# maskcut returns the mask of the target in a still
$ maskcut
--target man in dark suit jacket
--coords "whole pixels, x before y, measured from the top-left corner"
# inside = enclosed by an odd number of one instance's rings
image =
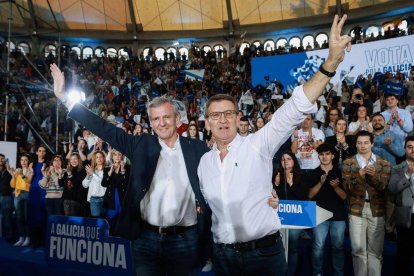
[[[413,254],[414,242],[414,173],[414,136],[410,136],[406,138],[405,145],[406,160],[400,164],[392,167],[390,180],[388,188],[391,193],[395,195],[395,200],[394,219],[397,231],[397,259],[395,269],[395,275],[410,275],[411,262],[411,258]]]
[[[96,135],[104,140],[131,160],[131,173],[127,192],[123,204],[121,213],[114,234],[133,241],[133,253],[136,275],[188,275],[194,271],[198,257],[200,237],[210,237],[204,232],[209,230],[209,221],[211,217],[200,190],[197,169],[201,156],[208,151],[206,144],[201,141],[177,136],[177,125],[180,119],[179,113],[173,101],[167,98],[157,98],[150,102],[148,108],[151,125],[158,137],[147,134],[136,136],[126,134],[122,129],[118,128],[95,115],[81,104],[72,104],[64,93],[64,75],[56,65],[52,63],[51,68],[54,84],[55,95],[68,107],[70,117],[80,123]]]

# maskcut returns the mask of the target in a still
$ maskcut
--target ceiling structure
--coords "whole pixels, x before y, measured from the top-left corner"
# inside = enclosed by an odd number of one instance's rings
[[[150,39],[174,37],[198,36],[202,37],[227,35],[234,31],[240,33],[247,30],[251,32],[271,31],[275,29],[328,23],[337,3],[342,2],[342,8],[350,10],[350,15],[377,13],[386,12],[393,8],[405,8],[414,5],[411,0],[260,0],[11,0],[0,0],[0,31],[6,32],[11,5],[12,31],[29,34],[35,31],[40,35],[45,34],[82,37],[97,37],[109,39]]]

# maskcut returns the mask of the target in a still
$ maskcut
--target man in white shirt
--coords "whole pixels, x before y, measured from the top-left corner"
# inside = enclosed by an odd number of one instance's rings
[[[56,65],[52,63],[51,70],[54,81],[54,90],[56,97],[60,99],[69,110],[69,116],[83,125],[123,154],[131,161],[130,177],[121,212],[115,228],[115,235],[131,240],[136,275],[192,275],[197,267],[199,252],[199,241],[203,238],[208,240],[210,215],[200,190],[197,174],[197,168],[200,158],[208,149],[204,142],[179,136],[176,129],[181,118],[177,107],[172,99],[160,97],[153,99],[148,105],[148,111],[151,125],[157,136],[146,134],[138,136],[129,135],[119,128],[94,114],[81,104],[75,104],[66,98],[64,91],[64,75]]]
[[[237,111],[237,104],[233,97],[226,95],[216,95],[211,98],[206,107],[206,127],[211,129],[216,141],[211,151],[202,156],[198,170],[201,188],[205,198],[212,211],[212,228],[214,243],[214,268],[217,275],[286,275],[287,269],[283,245],[280,238],[279,230],[282,226],[276,213],[267,203],[272,191],[272,160],[274,155],[279,148],[292,134],[296,126],[303,121],[307,114],[316,112],[317,107],[315,102],[319,97],[345,55],[344,50],[350,50],[350,43],[351,39],[348,35],[341,36],[342,27],[346,18],[346,14],[340,21],[336,15],[331,29],[329,47],[329,54],[327,60],[307,83],[296,88],[291,98],[274,114],[273,119],[257,132],[246,137],[238,136],[237,129],[240,118]]]

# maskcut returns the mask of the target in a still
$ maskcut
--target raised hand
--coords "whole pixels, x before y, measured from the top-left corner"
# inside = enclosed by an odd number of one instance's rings
[[[91,165],[87,165],[86,164],[85,169],[88,175],[92,175],[93,173],[93,169]]]
[[[343,61],[345,54],[344,50],[346,49],[349,52],[351,49],[351,37],[348,35],[341,35],[342,29],[345,22],[347,18],[347,15],[344,15],[340,20],[337,14],[335,17],[331,27],[329,39],[329,52],[326,64],[327,67],[325,69],[331,72],[335,71],[339,64]],[[333,66],[330,68],[328,67]]]
[[[64,91],[65,87],[65,78],[63,73],[56,64],[52,63],[50,66],[51,73],[54,81],[54,90],[55,96],[61,100],[62,101],[64,101],[65,97]]]

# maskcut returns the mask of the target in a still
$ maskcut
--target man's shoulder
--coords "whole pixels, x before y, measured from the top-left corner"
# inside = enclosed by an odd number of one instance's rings
[[[381,166],[382,167],[390,167],[390,162],[385,159],[381,158],[380,156],[376,155],[376,160],[375,162],[376,164]]]
[[[192,152],[195,153],[200,153],[204,154],[204,153],[209,151],[209,149],[204,141],[198,139],[194,139],[186,137],[180,136],[180,143],[182,147],[187,147],[193,150],[195,150],[198,152]]]
[[[403,170],[403,169],[405,165],[405,161],[401,163],[396,165],[392,166],[392,170],[397,170],[395,171]]]
[[[358,164],[356,157],[356,155],[354,155],[344,160],[343,164],[345,165],[349,165],[347,166]]]

